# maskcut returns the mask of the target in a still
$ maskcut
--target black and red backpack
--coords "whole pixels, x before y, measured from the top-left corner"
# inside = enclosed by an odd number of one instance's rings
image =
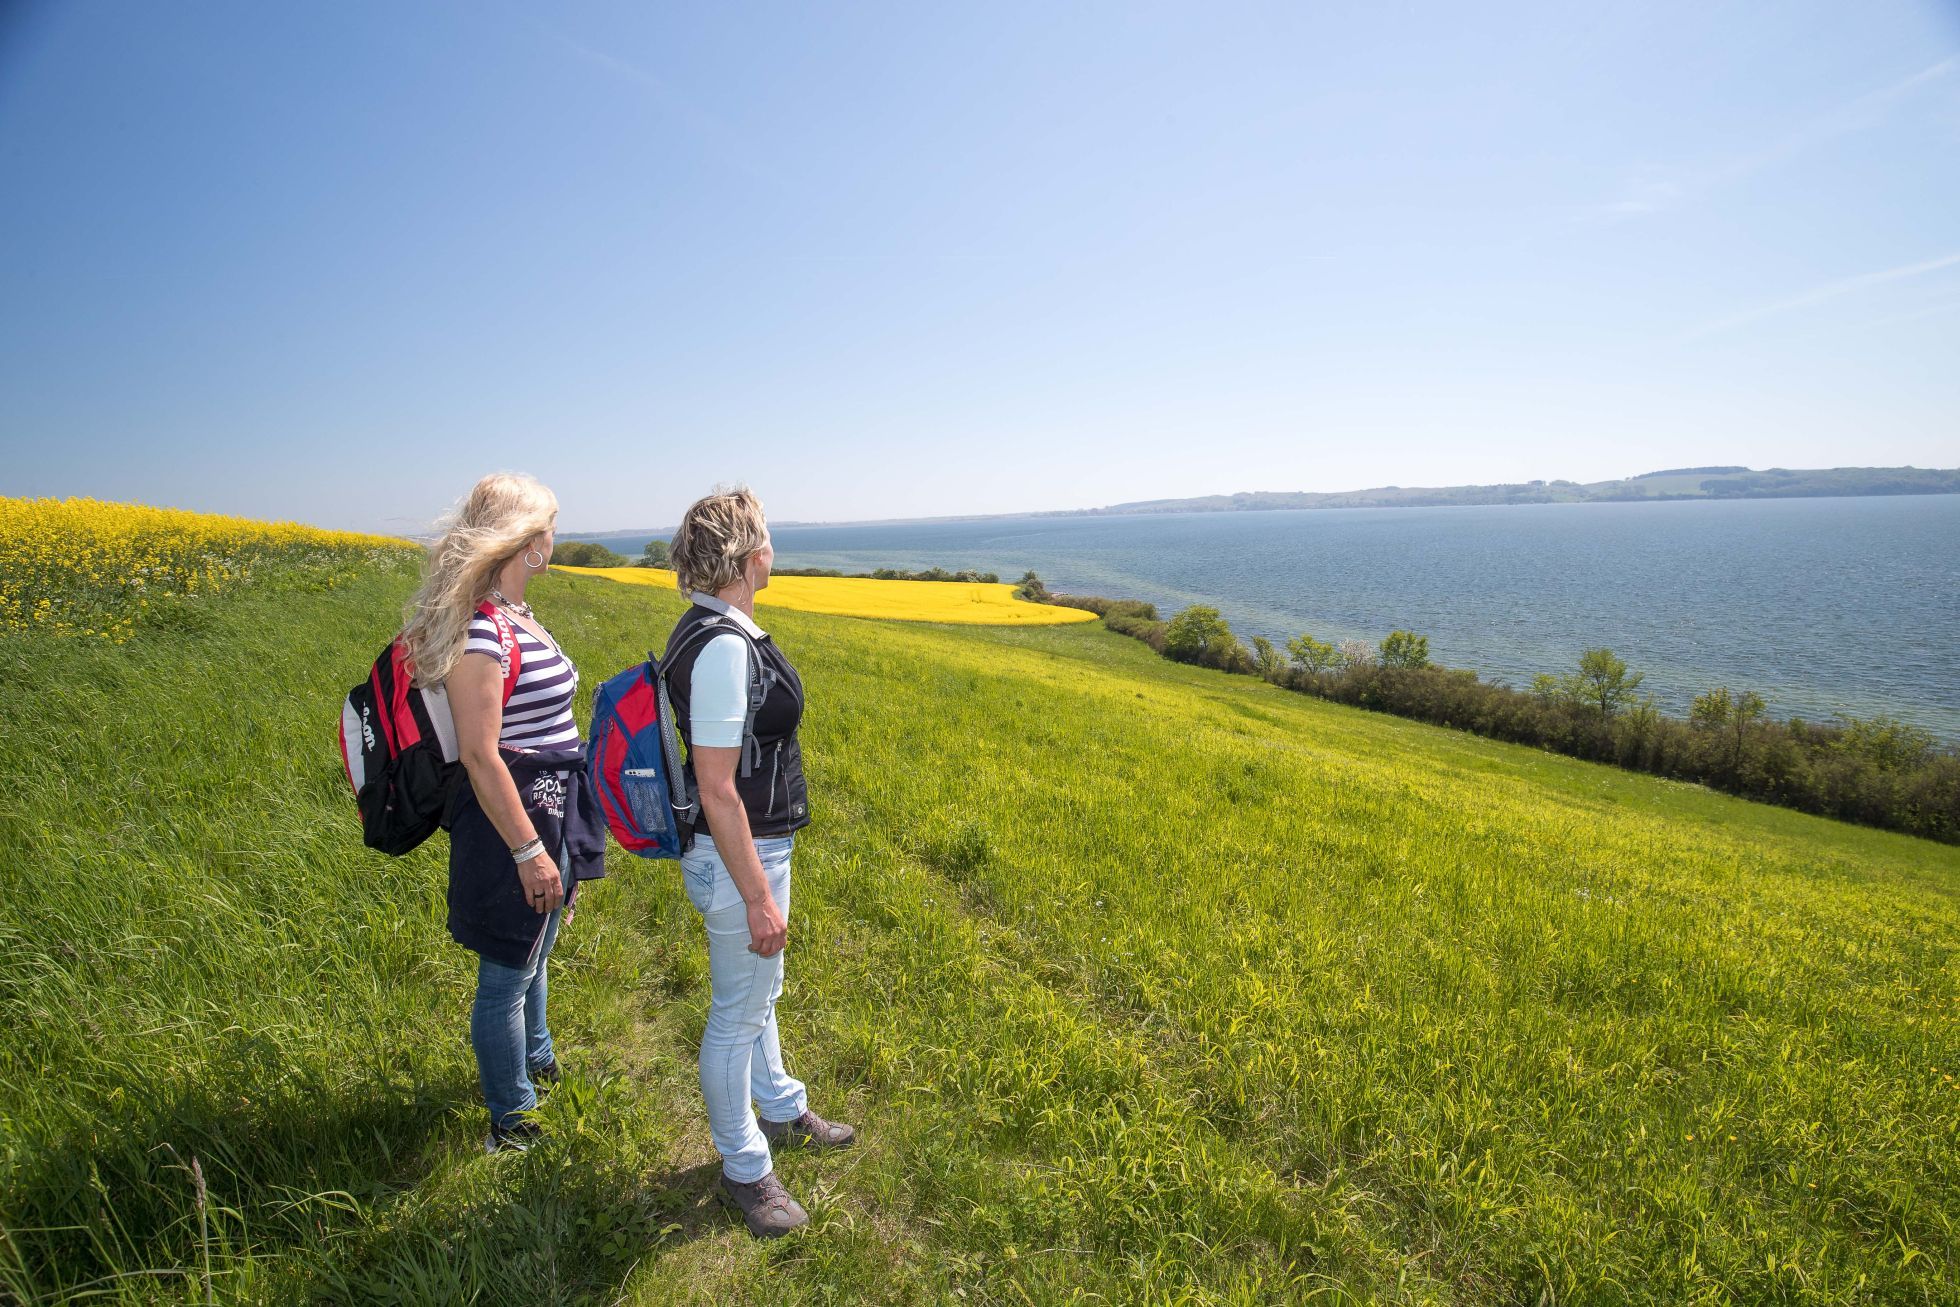
[[[440,826],[452,792],[462,777],[458,742],[444,686],[416,687],[405,641],[398,635],[374,662],[368,678],[351,689],[344,702],[340,726],[340,749],[363,827],[363,843],[391,856],[400,856],[419,846]],[[521,648],[511,621],[487,600],[476,611],[495,621],[501,648],[503,701],[509,703],[521,665]]]

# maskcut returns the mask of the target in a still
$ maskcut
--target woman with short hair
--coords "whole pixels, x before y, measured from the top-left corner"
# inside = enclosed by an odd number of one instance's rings
[[[768,584],[773,553],[761,504],[746,487],[712,493],[689,507],[670,545],[680,590],[693,601],[670,634],[662,662],[678,729],[687,746],[686,781],[700,809],[682,864],[686,890],[707,928],[712,998],[700,1054],[700,1076],[713,1140],[723,1159],[722,1191],[757,1237],[784,1235],[809,1219],[773,1172],[771,1142],[833,1148],[855,1143],[855,1130],[810,1112],[805,1087],[783,1069],[775,1007],[782,992],[794,835],[810,821],[797,729],[804,709],[803,684],[788,659],[755,621],[755,595]]]
[[[470,1034],[490,1123],[486,1150],[523,1149],[537,1130],[528,1115],[537,1105],[536,1085],[556,1082],[559,1071],[546,1019],[547,963],[580,881],[603,876],[604,829],[595,798],[584,784],[583,745],[573,712],[578,672],[524,600],[526,584],[549,568],[558,503],[550,490],[527,475],[495,474],[482,478],[451,515],[431,552],[423,584],[411,604],[404,638],[417,685],[444,685],[468,782],[459,788],[450,807],[448,926],[454,940],[480,955]]]

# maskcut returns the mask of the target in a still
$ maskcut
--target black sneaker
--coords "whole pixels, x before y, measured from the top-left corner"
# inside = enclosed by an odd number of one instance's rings
[[[536,1090],[543,1092],[557,1085],[561,1078],[561,1069],[554,1059],[546,1063],[528,1068],[528,1076]]]
[[[485,1151],[489,1154],[504,1152],[525,1152],[542,1133],[537,1123],[529,1119],[521,1119],[508,1126],[500,1126],[493,1124],[485,1142]]]

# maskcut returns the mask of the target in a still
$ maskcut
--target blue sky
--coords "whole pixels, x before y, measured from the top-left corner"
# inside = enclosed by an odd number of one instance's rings
[[[528,469],[559,491],[566,530],[661,525],[717,480],[748,480],[780,521],[1054,509],[1201,493],[1619,476],[1671,465],[1960,465],[1960,5],[1895,1],[1617,4],[912,4],[102,3],[0,8],[0,492],[131,499],[391,531],[419,528],[484,470]]]

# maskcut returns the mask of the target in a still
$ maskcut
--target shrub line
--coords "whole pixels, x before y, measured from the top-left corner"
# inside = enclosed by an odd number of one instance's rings
[[[1890,716],[1859,719],[1842,713],[1827,722],[1767,719],[1761,695],[1721,686],[1696,697],[1687,720],[1663,715],[1652,697],[1637,694],[1643,677],[1606,648],[1585,650],[1574,673],[1536,676],[1529,691],[1479,679],[1477,672],[1431,664],[1425,635],[1395,630],[1376,647],[1360,641],[1324,642],[1306,633],[1289,641],[1284,654],[1263,636],[1246,648],[1214,606],[1191,605],[1166,622],[1149,602],[1052,593],[1029,571],[1016,589],[1021,598],[1096,612],[1109,630],[1138,639],[1166,658],[1233,674],[1254,675],[1289,691],[1672,779],[1698,783],[1739,797],[1960,845],[1960,751],[1936,743],[1931,733]]]

